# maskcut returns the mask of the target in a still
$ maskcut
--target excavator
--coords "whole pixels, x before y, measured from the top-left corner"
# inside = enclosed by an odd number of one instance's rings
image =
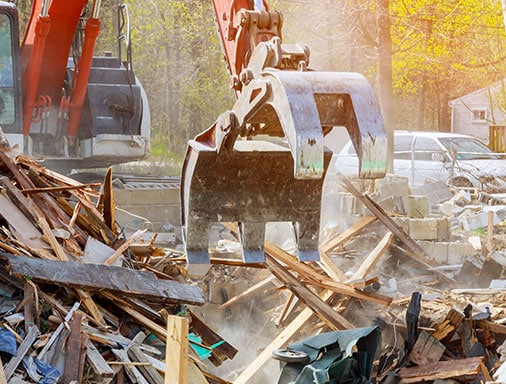
[[[264,246],[267,223],[288,222],[297,248],[297,256],[300,261],[318,260],[322,187],[332,153],[324,144],[324,137],[335,127],[346,127],[360,161],[360,178],[379,178],[385,175],[387,164],[387,137],[380,108],[371,85],[358,73],[317,71],[310,68],[310,52],[307,46],[300,44],[284,44],[282,36],[283,16],[279,11],[271,10],[266,0],[212,0],[223,51],[230,75],[230,83],[238,97],[231,109],[221,114],[212,125],[188,143],[181,181],[182,225],[188,265],[199,265],[203,268],[210,263],[209,252],[209,231],[217,223],[232,226],[237,234],[244,263],[261,263],[265,261]]]
[[[17,8],[13,3],[0,2],[0,126],[8,142],[22,153],[44,160],[45,166],[62,171],[106,166],[145,158],[149,153],[150,119],[147,98],[143,88],[133,72],[132,65],[128,9],[125,4],[118,6],[117,54],[106,52],[101,56],[93,56],[101,25],[100,14],[101,2],[84,0],[33,0],[31,12],[21,46]]]

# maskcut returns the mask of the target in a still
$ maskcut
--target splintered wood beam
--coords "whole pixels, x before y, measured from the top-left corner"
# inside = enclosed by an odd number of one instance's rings
[[[363,216],[359,221],[335,237],[324,242],[319,247],[320,251],[326,254],[339,246],[343,244],[359,233],[365,228],[376,221],[377,221],[377,217],[373,216]]]
[[[105,328],[107,325],[104,318],[101,313],[96,304],[86,290],[79,288],[75,288],[75,290],[82,302],[93,318],[99,325]]]
[[[384,253],[386,252],[394,238],[394,234],[389,230],[382,239],[366,258],[355,273],[353,275],[350,280],[365,279],[370,272],[378,262]]]
[[[35,340],[39,334],[39,329],[35,326],[31,326],[28,333],[21,344],[18,348],[15,356],[11,358],[11,359],[5,368],[5,375],[8,381],[10,379],[14,372],[21,362],[22,360],[28,352]]]
[[[153,273],[145,271],[127,269],[120,267],[74,262],[66,262],[37,259],[21,256],[16,256],[0,251],[0,259],[8,264],[11,271],[19,275],[30,276],[33,280],[65,285],[91,290],[104,290],[119,291],[131,296],[139,296],[169,303],[184,303],[202,305],[204,301],[201,289],[197,287],[169,280],[157,279]]]
[[[81,382],[80,372],[81,350],[82,347],[81,342],[81,324],[83,317],[83,313],[79,311],[76,311],[69,322],[69,328],[70,332],[66,342],[65,361],[65,367],[62,382],[67,383],[74,381]]]
[[[266,240],[264,247],[266,253],[277,260],[282,262],[289,268],[299,273],[298,280],[306,279],[313,284],[333,291],[337,293],[353,297],[364,300],[375,302],[382,305],[390,305],[392,298],[376,293],[365,292],[354,288],[348,284],[333,281],[325,277],[308,265],[299,262],[291,255],[282,249],[271,243]]]
[[[406,368],[401,368],[398,372],[400,379],[400,383],[403,384],[434,381],[438,379],[443,380],[447,379],[468,376],[475,376],[481,373],[487,381],[487,376],[490,377],[488,370],[483,363],[484,357],[479,357],[475,357],[457,360],[441,361],[436,363]]]
[[[283,267],[270,253],[272,249],[265,248],[266,254],[266,264],[269,270],[282,282],[303,302],[314,311],[316,315],[332,329],[336,330],[341,329],[350,329],[355,327],[350,322],[340,315],[330,306],[324,302],[314,293],[310,290],[294,276]]]
[[[344,282],[347,278],[344,272],[340,269],[337,266],[325,252],[320,252],[320,259],[317,263],[328,276],[333,280],[339,282]]]
[[[188,384],[188,354],[189,350],[188,335],[188,320],[184,317],[170,315],[167,319],[166,357],[165,360],[166,365],[165,384]]]
[[[139,230],[134,233],[130,238],[118,247],[115,251],[104,263],[106,265],[112,265],[122,253],[126,251],[130,245],[132,245],[145,231],[146,233],[146,229],[142,230]]]
[[[67,191],[79,189],[84,189],[100,187],[102,185],[99,183],[92,183],[88,184],[84,184],[72,186],[47,187],[30,189],[26,189],[21,191],[25,195],[38,193],[57,192]]]
[[[100,205],[102,209],[104,220],[107,226],[115,233],[117,233],[116,223],[115,202],[113,189],[112,168],[113,167],[109,167],[104,178],[103,187],[103,191],[100,197]]]

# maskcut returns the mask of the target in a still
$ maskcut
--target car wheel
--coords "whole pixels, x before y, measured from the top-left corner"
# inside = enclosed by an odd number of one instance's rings
[[[274,359],[282,361],[289,363],[298,363],[307,364],[309,361],[309,357],[306,353],[299,351],[288,349],[278,349],[273,351],[272,356]]]
[[[474,187],[474,186],[471,181],[464,177],[457,177],[453,179],[452,179],[450,183],[451,186],[463,188],[470,188]]]

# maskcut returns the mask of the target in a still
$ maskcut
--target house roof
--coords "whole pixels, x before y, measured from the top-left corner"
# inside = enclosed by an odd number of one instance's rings
[[[454,104],[459,102],[463,100],[469,99],[481,94],[488,92],[489,89],[494,91],[501,86],[506,87],[506,78],[501,80],[500,80],[493,83],[486,87],[484,87],[472,92],[459,97],[448,102],[449,106],[453,106]]]

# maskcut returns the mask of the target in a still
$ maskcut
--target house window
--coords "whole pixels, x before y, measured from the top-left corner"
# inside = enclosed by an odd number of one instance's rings
[[[473,109],[472,112],[472,122],[485,122],[487,119],[487,109]]]

